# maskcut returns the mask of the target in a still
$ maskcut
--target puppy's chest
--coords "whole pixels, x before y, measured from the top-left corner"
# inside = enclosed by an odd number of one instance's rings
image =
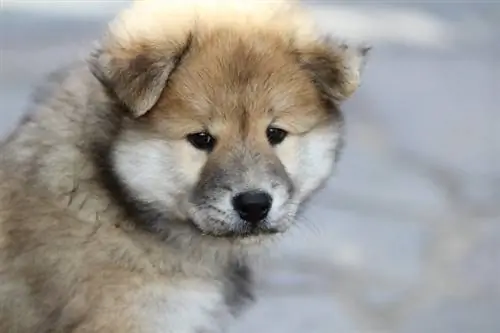
[[[187,285],[181,284],[173,286],[156,291],[154,297],[148,297],[136,311],[141,322],[141,327],[145,328],[144,332],[157,333],[217,333],[224,332],[224,328],[231,319],[231,313],[225,302],[224,293],[219,286],[195,285]]]
[[[241,313],[249,302],[253,300],[252,285],[249,273],[246,268],[233,267],[222,280],[214,281],[186,281],[175,285],[160,287],[157,291],[150,290],[142,306],[135,308],[140,313],[141,321],[148,329],[144,332],[159,333],[219,333],[226,332],[234,318]]]

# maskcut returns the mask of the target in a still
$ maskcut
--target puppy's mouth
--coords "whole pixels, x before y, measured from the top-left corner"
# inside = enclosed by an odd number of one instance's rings
[[[237,239],[239,238],[254,237],[258,236],[263,237],[270,236],[282,233],[282,231],[276,228],[270,227],[264,224],[260,225],[245,225],[237,228],[225,230],[204,230],[193,221],[189,220],[190,224],[196,229],[203,235],[208,236],[219,238]]]
[[[242,230],[237,230],[226,232],[218,236],[219,237],[232,238],[242,238],[254,236],[268,236],[274,235],[280,233],[279,229],[267,227],[249,227],[251,228],[246,228]]]

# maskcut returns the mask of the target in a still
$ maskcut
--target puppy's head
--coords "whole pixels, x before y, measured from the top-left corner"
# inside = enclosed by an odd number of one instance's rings
[[[125,189],[138,205],[155,213],[155,221],[144,221],[167,229],[169,221],[180,221],[209,236],[239,238],[283,232],[292,224],[299,205],[327,179],[334,165],[341,142],[342,122],[339,105],[357,89],[366,49],[338,44],[330,40],[316,37],[308,29],[300,10],[286,2],[255,2],[254,7],[238,2],[221,2],[215,11],[210,1],[199,4],[181,5],[174,1],[168,8],[151,6],[138,7],[115,22],[99,50],[94,53],[90,61],[92,71],[117,102],[124,106],[124,126],[112,150],[112,166]]]

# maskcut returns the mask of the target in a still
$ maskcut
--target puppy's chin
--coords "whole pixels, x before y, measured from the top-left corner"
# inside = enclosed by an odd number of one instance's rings
[[[249,227],[233,228],[229,228],[226,230],[204,230],[196,226],[201,233],[201,234],[218,238],[237,239],[249,238],[260,237],[262,238],[271,237],[274,235],[281,233],[278,229],[263,226],[261,227]]]
[[[243,222],[233,225],[228,224],[223,221],[211,221],[215,225],[207,225],[206,220],[202,222],[191,219],[187,220],[201,235],[219,238],[234,239],[254,237],[269,237],[284,232],[278,229],[273,228],[265,224],[258,226],[252,226]],[[213,226],[219,224],[219,228],[213,228]],[[224,224],[224,228],[220,226]]]

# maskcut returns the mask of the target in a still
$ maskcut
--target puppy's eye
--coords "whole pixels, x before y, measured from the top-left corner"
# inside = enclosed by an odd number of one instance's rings
[[[279,144],[285,139],[288,134],[286,131],[279,128],[273,127],[268,127],[266,132],[267,138],[270,144],[274,146]]]
[[[216,142],[216,139],[208,133],[206,132],[197,132],[199,133],[194,133],[187,135],[186,139],[196,148],[200,150],[209,151],[213,150],[214,147]]]

